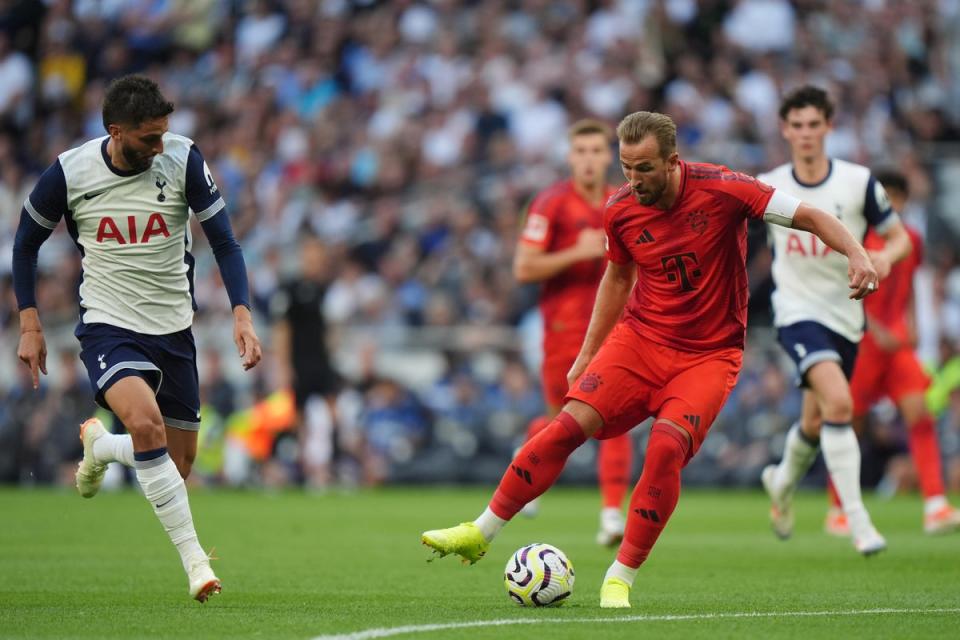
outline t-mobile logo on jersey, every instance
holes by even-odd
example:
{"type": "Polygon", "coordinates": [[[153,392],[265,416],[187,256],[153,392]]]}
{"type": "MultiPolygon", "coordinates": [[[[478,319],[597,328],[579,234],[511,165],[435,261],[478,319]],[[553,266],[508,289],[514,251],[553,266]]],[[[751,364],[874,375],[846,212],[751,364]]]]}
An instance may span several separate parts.
{"type": "Polygon", "coordinates": [[[700,278],[702,274],[697,256],[694,252],[684,252],[686,253],[666,256],[661,259],[661,263],[669,282],[675,282],[679,280],[681,287],[681,292],[688,292],[697,289],[691,282],[692,278],[700,278]],[[688,263],[691,268],[688,272],[688,263]]]}

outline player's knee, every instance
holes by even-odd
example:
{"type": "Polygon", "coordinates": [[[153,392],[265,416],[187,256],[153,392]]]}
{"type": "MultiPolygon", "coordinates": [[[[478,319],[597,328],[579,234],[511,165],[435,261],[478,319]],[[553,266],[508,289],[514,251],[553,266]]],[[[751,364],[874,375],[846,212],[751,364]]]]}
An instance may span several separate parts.
{"type": "Polygon", "coordinates": [[[165,440],[165,427],[160,414],[154,415],[148,412],[135,412],[130,415],[123,418],[122,422],[129,432],[136,438],[155,440],[153,439],[165,440]]]}
{"type": "Polygon", "coordinates": [[[587,404],[577,400],[571,400],[563,407],[562,412],[569,414],[578,424],[587,438],[592,437],[603,425],[603,420],[599,413],[594,408],[587,404]]]}
{"type": "Polygon", "coordinates": [[[822,416],[824,421],[835,423],[850,423],[853,418],[853,402],[849,394],[833,394],[824,399],[822,410],[822,416]]]}
{"type": "Polygon", "coordinates": [[[647,445],[646,460],[660,468],[680,468],[685,464],[691,445],[690,435],[672,422],[658,421],[652,428],[650,438],[647,445]]]}
{"type": "Polygon", "coordinates": [[[926,405],[924,394],[912,394],[905,397],[898,403],[898,407],[904,420],[908,426],[912,426],[926,418],[930,415],[926,405]]]}

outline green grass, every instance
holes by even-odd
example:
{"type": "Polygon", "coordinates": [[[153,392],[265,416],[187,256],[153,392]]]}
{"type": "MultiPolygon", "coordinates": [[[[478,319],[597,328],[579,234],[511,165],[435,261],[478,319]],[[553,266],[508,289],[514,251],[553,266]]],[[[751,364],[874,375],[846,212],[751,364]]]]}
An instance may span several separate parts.
{"type": "Polygon", "coordinates": [[[568,624],[450,629],[399,636],[424,639],[529,637],[618,639],[642,637],[723,638],[899,638],[950,637],[960,623],[957,612],[622,621],[602,624],[577,622],[573,619],[750,612],[849,611],[882,608],[931,609],[960,607],[960,536],[925,537],[920,530],[920,502],[915,498],[868,502],[877,526],[888,537],[890,551],[865,561],[846,542],[820,533],[824,500],[817,494],[798,498],[798,528],[793,540],[779,543],[768,530],[765,499],[759,493],[686,491],[671,523],[638,578],[628,613],[599,610],[598,587],[613,554],[593,544],[597,511],[595,491],[556,489],[545,497],[539,519],[517,519],[499,537],[485,560],[467,568],[451,557],[429,564],[418,533],[474,517],[485,504],[488,489],[394,489],[346,495],[269,494],[195,490],[191,499],[202,543],[217,548],[216,567],[225,591],[203,606],[187,598],[187,584],[175,553],[143,499],[132,491],[83,500],[69,491],[0,489],[0,638],[309,638],[370,628],[511,618],[568,624]],[[559,609],[529,610],[516,607],[503,592],[501,573],[508,557],[520,545],[537,540],[562,548],[574,562],[578,577],[573,598],[559,609]]]}

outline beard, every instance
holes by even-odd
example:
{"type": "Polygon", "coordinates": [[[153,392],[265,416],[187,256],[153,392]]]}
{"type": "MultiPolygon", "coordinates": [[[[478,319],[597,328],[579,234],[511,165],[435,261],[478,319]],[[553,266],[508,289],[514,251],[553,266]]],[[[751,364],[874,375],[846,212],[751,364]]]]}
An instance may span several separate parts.
{"type": "Polygon", "coordinates": [[[661,185],[660,187],[640,193],[635,190],[634,193],[637,200],[642,206],[651,206],[660,200],[665,190],[665,185],[661,185]]]}
{"type": "Polygon", "coordinates": [[[142,172],[149,168],[152,164],[154,157],[153,155],[145,156],[125,147],[121,147],[121,152],[126,162],[131,169],[138,172],[142,172]]]}

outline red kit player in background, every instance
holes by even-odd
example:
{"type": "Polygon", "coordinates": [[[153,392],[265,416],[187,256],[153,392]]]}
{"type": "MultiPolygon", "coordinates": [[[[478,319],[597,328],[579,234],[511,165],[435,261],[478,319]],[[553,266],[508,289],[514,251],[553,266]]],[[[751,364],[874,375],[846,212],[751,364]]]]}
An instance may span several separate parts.
{"type": "Polygon", "coordinates": [[[787,194],[721,166],[681,162],[676,147],[676,125],[666,114],[636,111],[618,124],[619,158],[627,183],[610,199],[604,213],[608,262],[581,351],[567,377],[571,383],[564,408],[541,432],[525,444],[506,471],[487,508],[475,521],[444,529],[423,532],[421,541],[442,556],[453,552],[472,564],[484,556],[492,539],[523,506],[552,486],[570,455],[590,437],[604,439],[624,433],[649,416],[654,418],[641,476],[631,496],[624,539],[601,587],[601,608],[629,608],[629,592],[639,567],[646,559],[680,499],[681,469],[696,453],[734,385],[742,364],[748,291],[745,261],[747,219],[760,219],[808,231],[848,258],[850,297],[859,299],[877,288],[878,275],[863,247],[836,218],[787,194]]]}
{"type": "MultiPolygon", "coordinates": [[[[519,282],[541,282],[540,307],[544,329],[542,379],[547,414],[532,421],[527,431],[527,440],[533,437],[559,413],[568,389],[567,375],[578,354],[589,323],[596,292],[605,268],[603,207],[615,190],[607,184],[607,172],[612,161],[612,130],[601,121],[580,120],[569,129],[569,151],[567,160],[572,176],[542,191],[530,205],[523,230],[515,253],[514,274],[519,282]]],[[[610,546],[621,542],[625,525],[621,506],[628,489],[632,464],[632,444],[628,433],[599,442],[598,477],[602,500],[598,544],[610,546]]],[[[523,513],[535,516],[537,500],[527,503],[523,513]]]]}
{"type": "MultiPolygon", "coordinates": [[[[926,407],[925,394],[930,382],[914,350],[916,341],[914,315],[913,282],[916,270],[923,262],[923,240],[917,231],[906,227],[914,249],[908,257],[894,264],[881,289],[865,300],[867,330],[861,343],[851,382],[854,411],[854,426],[859,433],[863,431],[870,408],[883,397],[888,397],[895,403],[907,428],[908,447],[915,466],[924,503],[923,528],[927,534],[947,533],[960,529],[960,512],[948,503],[945,494],[940,451],[933,418],[926,407]]],[[[885,189],[895,211],[902,212],[909,195],[909,186],[905,176],[895,171],[878,172],[875,176],[885,189]]],[[[831,506],[825,522],[825,530],[833,535],[850,536],[850,530],[836,493],[830,484],[831,506]]],[[[869,252],[883,249],[883,239],[871,229],[863,244],[869,252]]]]}

